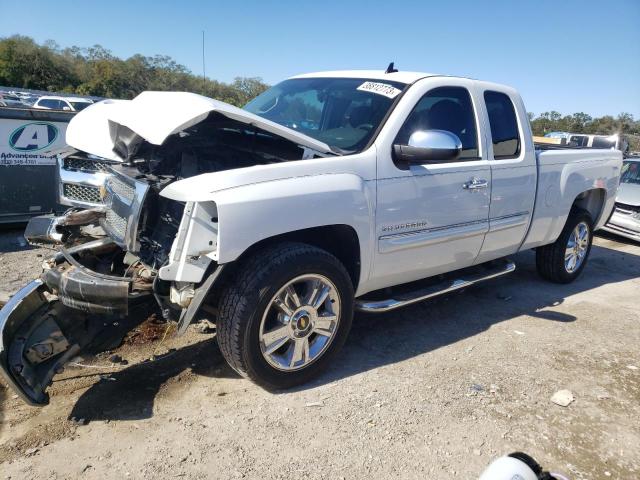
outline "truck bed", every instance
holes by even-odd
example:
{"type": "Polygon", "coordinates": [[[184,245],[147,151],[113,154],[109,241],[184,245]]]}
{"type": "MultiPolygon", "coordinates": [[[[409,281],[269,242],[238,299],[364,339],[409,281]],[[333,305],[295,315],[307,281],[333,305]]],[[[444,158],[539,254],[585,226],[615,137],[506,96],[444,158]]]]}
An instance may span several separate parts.
{"type": "Polygon", "coordinates": [[[536,146],[536,158],[538,169],[538,184],[533,218],[528,234],[520,250],[533,248],[553,242],[560,234],[572,205],[582,192],[597,189],[602,196],[600,206],[592,205],[584,205],[594,220],[594,229],[602,227],[607,220],[600,212],[610,212],[613,207],[618,186],[622,153],[617,150],[586,148],[547,148],[541,149],[536,146]]]}

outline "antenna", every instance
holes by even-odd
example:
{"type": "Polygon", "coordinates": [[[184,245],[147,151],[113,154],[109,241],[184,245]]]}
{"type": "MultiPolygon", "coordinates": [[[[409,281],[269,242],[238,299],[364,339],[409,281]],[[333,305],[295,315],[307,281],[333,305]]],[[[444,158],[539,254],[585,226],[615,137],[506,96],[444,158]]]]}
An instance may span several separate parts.
{"type": "Polygon", "coordinates": [[[206,79],[205,66],[205,33],[203,29],[202,34],[202,58],[203,78],[203,94],[204,92],[206,79]]]}
{"type": "Polygon", "coordinates": [[[394,68],[394,62],[391,62],[388,66],[385,72],[385,74],[394,73],[398,72],[398,70],[394,68]]]}

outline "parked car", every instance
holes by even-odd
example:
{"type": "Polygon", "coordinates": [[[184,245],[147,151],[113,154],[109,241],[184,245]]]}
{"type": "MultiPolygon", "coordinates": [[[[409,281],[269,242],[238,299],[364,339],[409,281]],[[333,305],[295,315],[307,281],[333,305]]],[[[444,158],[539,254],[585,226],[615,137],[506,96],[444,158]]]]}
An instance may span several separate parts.
{"type": "Polygon", "coordinates": [[[26,108],[29,106],[25,103],[17,96],[3,92],[0,92],[0,106],[8,107],[21,108],[26,108]]]}
{"type": "Polygon", "coordinates": [[[198,317],[208,315],[216,324],[220,351],[235,371],[268,388],[287,388],[307,381],[329,366],[349,333],[354,310],[373,313],[389,311],[511,272],[516,266],[507,256],[535,247],[539,274],[552,282],[566,283],[575,280],[586,266],[594,231],[605,223],[613,207],[623,161],[619,150],[535,150],[524,104],[515,89],[489,82],[412,72],[345,71],[309,74],[288,79],[261,94],[242,109],[198,95],[181,92],[144,92],[131,101],[103,101],[78,113],[67,128],[67,143],[76,150],[113,161],[101,192],[101,207],[72,211],[60,217],[40,217],[29,222],[26,235],[30,241],[47,239],[63,242],[57,254],[46,262],[41,278],[22,288],[0,312],[0,372],[25,401],[38,405],[48,402],[47,387],[66,362],[86,350],[100,350],[155,311],[178,324],[179,334],[198,317]]]}
{"type": "Polygon", "coordinates": [[[63,110],[72,111],[80,111],[93,104],[92,100],[86,98],[76,97],[46,96],[42,96],[35,101],[32,108],[43,109],[63,110]]]}
{"type": "Polygon", "coordinates": [[[640,242],[640,157],[630,157],[625,160],[622,167],[621,182],[617,197],[613,213],[603,230],[640,242]]]}

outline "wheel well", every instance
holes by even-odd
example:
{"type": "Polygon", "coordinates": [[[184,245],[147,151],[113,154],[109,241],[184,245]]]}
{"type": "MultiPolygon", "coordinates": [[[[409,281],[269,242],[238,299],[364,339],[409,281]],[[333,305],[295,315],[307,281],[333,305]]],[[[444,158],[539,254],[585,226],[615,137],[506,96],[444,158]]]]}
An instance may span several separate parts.
{"type": "Polygon", "coordinates": [[[592,220],[595,226],[597,224],[603,208],[606,195],[605,189],[593,189],[580,193],[573,202],[572,208],[579,208],[586,211],[590,214],[592,220]]]}
{"type": "Polygon", "coordinates": [[[340,224],[316,227],[289,232],[271,237],[260,241],[253,245],[242,254],[240,258],[246,257],[267,246],[283,242],[298,242],[312,245],[327,251],[335,256],[346,268],[352,281],[355,290],[358,286],[361,267],[360,243],[356,231],[349,225],[340,224]]]}

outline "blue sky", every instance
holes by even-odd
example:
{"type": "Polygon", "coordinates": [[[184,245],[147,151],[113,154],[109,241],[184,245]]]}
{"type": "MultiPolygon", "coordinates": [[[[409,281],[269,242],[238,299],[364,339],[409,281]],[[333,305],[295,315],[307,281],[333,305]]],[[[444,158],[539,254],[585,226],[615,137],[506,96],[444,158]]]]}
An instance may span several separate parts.
{"type": "Polygon", "coordinates": [[[206,72],[209,77],[228,82],[236,76],[259,76],[271,84],[297,73],[333,69],[385,68],[389,61],[395,61],[397,68],[465,76],[509,84],[521,91],[529,111],[537,113],[553,109],[566,113],[581,111],[597,116],[627,111],[640,119],[640,0],[568,1],[418,1],[332,0],[268,2],[264,1],[140,1],[76,2],[60,0],[53,2],[22,0],[18,3],[0,0],[0,37],[17,33],[30,36],[40,42],[51,38],[63,46],[101,44],[118,56],[166,54],[201,75],[201,31],[205,31],[206,72]]]}

